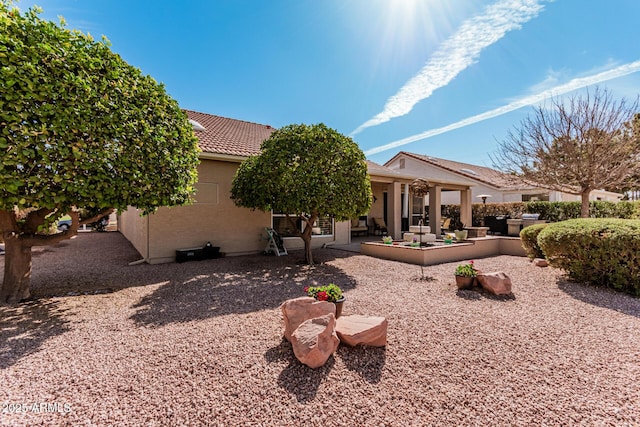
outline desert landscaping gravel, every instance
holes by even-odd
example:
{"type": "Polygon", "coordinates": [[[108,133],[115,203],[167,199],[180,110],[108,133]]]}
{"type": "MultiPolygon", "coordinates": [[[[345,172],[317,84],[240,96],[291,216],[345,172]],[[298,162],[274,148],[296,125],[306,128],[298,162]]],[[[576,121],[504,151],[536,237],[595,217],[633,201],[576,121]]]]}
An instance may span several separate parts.
{"type": "Polygon", "coordinates": [[[314,250],[317,266],[303,266],[300,251],[281,257],[259,255],[159,265],[128,265],[140,256],[118,232],[83,234],[58,246],[34,249],[32,287],[35,299],[16,307],[0,306],[0,425],[147,426],[425,426],[553,426],[557,425],[640,426],[640,299],[567,281],[558,269],[534,267],[526,258],[502,256],[476,260],[476,266],[483,271],[505,271],[513,280],[513,297],[494,297],[482,292],[456,290],[453,273],[456,263],[424,267],[382,260],[332,248],[314,250]],[[340,346],[324,367],[313,370],[296,361],[290,344],[282,339],[281,302],[304,295],[304,286],[332,282],[342,286],[347,297],[343,313],[382,316],[388,318],[388,344],[383,348],[340,346]]]}

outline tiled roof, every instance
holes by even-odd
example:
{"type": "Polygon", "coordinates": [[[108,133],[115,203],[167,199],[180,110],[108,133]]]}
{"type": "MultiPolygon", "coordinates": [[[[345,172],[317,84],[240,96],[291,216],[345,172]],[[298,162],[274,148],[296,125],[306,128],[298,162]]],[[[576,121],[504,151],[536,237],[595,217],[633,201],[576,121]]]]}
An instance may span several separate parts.
{"type": "Polygon", "coordinates": [[[396,157],[400,155],[404,155],[430,164],[451,172],[458,174],[467,178],[475,180],[502,190],[511,190],[533,188],[514,177],[491,168],[438,158],[401,151],[396,157]]]}
{"type": "Polygon", "coordinates": [[[217,116],[209,114],[187,110],[185,110],[189,118],[203,126],[205,130],[195,130],[194,132],[199,141],[198,145],[203,152],[236,156],[242,156],[247,157],[252,155],[259,154],[261,145],[264,140],[268,138],[275,129],[270,126],[217,116]]]}

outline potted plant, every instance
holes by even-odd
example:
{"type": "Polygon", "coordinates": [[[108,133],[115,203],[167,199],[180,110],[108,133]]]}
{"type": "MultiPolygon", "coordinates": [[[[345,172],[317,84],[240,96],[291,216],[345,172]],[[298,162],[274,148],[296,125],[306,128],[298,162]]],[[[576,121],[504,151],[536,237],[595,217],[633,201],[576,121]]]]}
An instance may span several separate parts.
{"type": "Polygon", "coordinates": [[[419,241],[418,243],[418,238],[416,237],[414,237],[412,238],[411,247],[419,247],[420,245],[419,241]]]}
{"type": "Polygon", "coordinates": [[[462,264],[457,266],[455,272],[456,283],[459,289],[466,289],[471,288],[474,284],[478,272],[475,268],[473,259],[466,264],[462,264]]]}
{"type": "Polygon", "coordinates": [[[455,238],[457,242],[462,241],[467,239],[468,235],[468,230],[465,230],[465,225],[459,218],[455,218],[452,223],[453,228],[454,232],[455,238]]]}
{"type": "Polygon", "coordinates": [[[343,293],[340,287],[332,283],[327,285],[310,287],[306,287],[305,291],[309,297],[312,297],[319,301],[327,301],[335,304],[336,308],[336,318],[340,317],[342,310],[342,306],[345,300],[343,293]]]}
{"type": "Polygon", "coordinates": [[[393,243],[393,238],[390,236],[383,236],[382,239],[384,244],[389,244],[389,245],[393,243]]]}

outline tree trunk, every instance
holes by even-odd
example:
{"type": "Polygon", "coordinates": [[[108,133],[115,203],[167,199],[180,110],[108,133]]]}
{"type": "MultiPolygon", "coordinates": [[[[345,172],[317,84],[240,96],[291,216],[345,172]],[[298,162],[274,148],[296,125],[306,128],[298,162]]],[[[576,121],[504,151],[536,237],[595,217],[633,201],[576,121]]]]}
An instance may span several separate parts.
{"type": "Polygon", "coordinates": [[[311,241],[311,232],[308,233],[304,232],[302,238],[303,239],[305,246],[305,260],[306,264],[311,265],[315,264],[314,263],[312,254],[311,241]]]}
{"type": "Polygon", "coordinates": [[[306,221],[305,227],[303,232],[301,236],[304,242],[305,246],[305,261],[309,266],[314,264],[312,252],[312,228],[318,217],[317,213],[315,211],[306,221]]]}
{"type": "Polygon", "coordinates": [[[3,282],[0,286],[0,303],[15,304],[30,297],[30,293],[29,289],[31,274],[31,268],[32,260],[31,247],[24,244],[19,237],[13,237],[5,238],[5,265],[3,282]]]}
{"type": "Polygon", "coordinates": [[[581,210],[580,217],[583,218],[588,218],[589,216],[589,197],[591,190],[589,189],[584,189],[581,194],[581,210]]]}

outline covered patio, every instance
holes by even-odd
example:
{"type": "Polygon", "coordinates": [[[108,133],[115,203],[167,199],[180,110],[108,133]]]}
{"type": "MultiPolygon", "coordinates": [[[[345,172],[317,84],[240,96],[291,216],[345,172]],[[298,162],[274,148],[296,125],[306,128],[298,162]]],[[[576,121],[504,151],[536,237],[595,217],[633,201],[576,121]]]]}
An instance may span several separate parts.
{"type": "Polygon", "coordinates": [[[384,166],[368,161],[368,169],[371,181],[373,200],[367,219],[369,226],[369,234],[374,233],[373,218],[382,218],[387,227],[387,234],[396,239],[401,239],[403,232],[409,231],[409,225],[418,225],[419,221],[425,219],[425,212],[428,219],[422,225],[428,225],[436,236],[440,236],[442,232],[441,227],[441,203],[443,191],[459,191],[460,197],[461,221],[465,224],[471,224],[472,218],[472,210],[471,189],[469,185],[423,177],[419,177],[403,174],[384,166]],[[416,192],[410,188],[419,180],[423,191],[416,192]],[[429,210],[424,212],[427,205],[429,210]]]}

